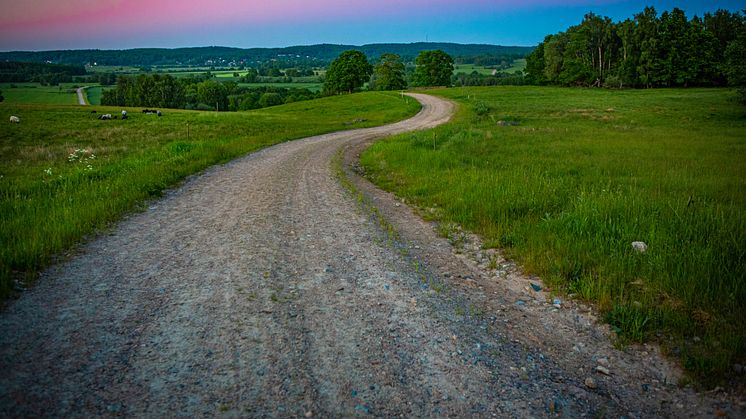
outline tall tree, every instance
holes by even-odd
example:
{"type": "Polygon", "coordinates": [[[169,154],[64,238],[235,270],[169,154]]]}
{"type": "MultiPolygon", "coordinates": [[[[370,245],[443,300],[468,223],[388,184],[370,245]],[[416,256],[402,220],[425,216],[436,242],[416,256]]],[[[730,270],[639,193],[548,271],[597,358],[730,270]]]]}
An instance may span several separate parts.
{"type": "Polygon", "coordinates": [[[647,87],[652,87],[660,80],[661,66],[659,56],[659,43],[658,30],[659,22],[657,17],[657,13],[653,7],[646,7],[643,12],[636,15],[635,18],[637,25],[635,35],[635,39],[640,48],[640,55],[637,70],[641,83],[647,87]]]}
{"type": "Polygon", "coordinates": [[[399,55],[395,54],[382,54],[380,58],[380,63],[375,66],[374,75],[374,84],[375,90],[401,90],[407,88],[407,83],[405,77],[405,67],[401,60],[399,55]]]}
{"type": "Polygon", "coordinates": [[[565,50],[569,42],[569,38],[566,32],[561,32],[557,34],[549,37],[544,46],[544,57],[545,63],[544,67],[546,80],[550,83],[559,83],[564,61],[565,50]]]}
{"type": "Polygon", "coordinates": [[[432,51],[424,51],[420,52],[416,59],[416,67],[414,77],[415,84],[419,86],[450,86],[454,68],[454,63],[453,58],[442,50],[434,50],[432,51]]]}
{"type": "Polygon", "coordinates": [[[727,76],[729,85],[740,87],[739,92],[739,101],[746,105],[746,25],[741,25],[739,32],[734,40],[730,42],[725,52],[725,73],[727,76]]]}
{"type": "Polygon", "coordinates": [[[324,92],[327,94],[337,94],[343,92],[351,93],[355,90],[361,87],[370,80],[373,69],[366,56],[363,52],[356,50],[349,50],[344,52],[336,59],[331,64],[327,71],[324,86],[324,92]]]}
{"type": "Polygon", "coordinates": [[[525,79],[528,84],[541,85],[546,84],[547,80],[545,74],[545,69],[544,48],[551,36],[547,36],[532,52],[526,59],[526,67],[524,71],[526,75],[525,79]]]}

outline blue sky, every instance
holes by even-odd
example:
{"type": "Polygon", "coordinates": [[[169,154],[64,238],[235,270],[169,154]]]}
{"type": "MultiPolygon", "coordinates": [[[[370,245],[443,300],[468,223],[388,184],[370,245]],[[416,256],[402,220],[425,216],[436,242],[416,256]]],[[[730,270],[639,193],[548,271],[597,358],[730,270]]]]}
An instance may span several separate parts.
{"type": "Polygon", "coordinates": [[[531,46],[541,41],[545,35],[558,32],[580,22],[585,13],[590,12],[610,17],[616,21],[630,17],[650,4],[660,12],[678,7],[686,11],[689,17],[722,8],[737,12],[746,7],[743,1],[697,1],[551,0],[275,0],[269,2],[238,0],[135,0],[35,0],[3,4],[4,12],[0,19],[0,50],[35,50],[92,48],[111,49],[142,47],[174,47],[218,45],[240,47],[269,47],[323,43],[360,45],[365,43],[430,41],[531,46]]]}

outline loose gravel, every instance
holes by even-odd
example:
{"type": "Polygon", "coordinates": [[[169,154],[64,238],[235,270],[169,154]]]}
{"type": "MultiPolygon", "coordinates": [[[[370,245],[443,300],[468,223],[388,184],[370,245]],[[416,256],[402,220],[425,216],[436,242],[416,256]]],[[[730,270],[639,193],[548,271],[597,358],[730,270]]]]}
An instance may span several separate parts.
{"type": "Polygon", "coordinates": [[[342,187],[330,163],[342,148],[349,168],[364,145],[387,135],[431,127],[449,120],[453,104],[427,95],[411,95],[423,103],[423,111],[412,119],[388,126],[328,134],[274,146],[195,176],[144,212],[130,216],[109,233],[82,246],[79,255],[46,271],[35,286],[0,314],[0,416],[238,416],[242,417],[435,416],[694,416],[745,413],[739,400],[675,387],[678,374],[652,347],[619,351],[611,345],[607,329],[596,324],[590,310],[567,302],[557,309],[547,302],[547,295],[529,288],[518,268],[500,257],[497,270],[485,266],[485,256],[476,237],[466,235],[457,247],[436,235],[433,228],[392,196],[377,190],[351,170],[346,171],[360,195],[342,187]],[[374,204],[399,234],[393,236],[364,202],[374,204]]]}

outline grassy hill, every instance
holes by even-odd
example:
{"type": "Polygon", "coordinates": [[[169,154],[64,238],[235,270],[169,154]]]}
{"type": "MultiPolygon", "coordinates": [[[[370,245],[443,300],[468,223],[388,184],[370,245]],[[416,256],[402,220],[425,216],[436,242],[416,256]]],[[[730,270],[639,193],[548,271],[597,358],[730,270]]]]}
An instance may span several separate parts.
{"type": "Polygon", "coordinates": [[[457,101],[461,108],[454,122],[431,131],[407,134],[376,143],[363,155],[362,162],[377,184],[427,208],[436,208],[445,235],[451,222],[483,235],[490,247],[504,248],[527,272],[540,275],[555,292],[595,302],[624,343],[660,339],[670,353],[681,357],[687,370],[703,381],[718,382],[746,361],[746,188],[746,108],[734,102],[735,91],[724,89],[611,90],[524,87],[462,88],[428,91],[457,101]],[[649,248],[645,253],[635,252],[630,243],[643,240],[649,248]]]}
{"type": "Polygon", "coordinates": [[[129,120],[100,121],[95,116],[104,112],[119,114],[122,108],[96,107],[98,114],[91,114],[91,107],[0,103],[0,114],[5,122],[0,127],[0,226],[0,298],[11,294],[16,280],[22,283],[33,279],[38,271],[48,264],[52,256],[64,252],[84,237],[109,224],[188,176],[211,166],[280,142],[333,131],[379,125],[403,119],[417,112],[420,107],[416,101],[391,93],[370,92],[295,103],[255,111],[226,113],[165,110],[162,118],[131,109],[129,120]],[[21,117],[21,124],[8,124],[9,114],[21,117]]]}

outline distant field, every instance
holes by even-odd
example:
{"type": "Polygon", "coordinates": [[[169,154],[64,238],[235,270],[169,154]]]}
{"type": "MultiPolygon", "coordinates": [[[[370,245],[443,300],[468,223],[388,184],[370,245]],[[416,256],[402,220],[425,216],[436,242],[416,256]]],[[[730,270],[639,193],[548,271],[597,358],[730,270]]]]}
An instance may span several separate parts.
{"type": "Polygon", "coordinates": [[[99,73],[118,73],[123,74],[140,73],[140,68],[132,66],[86,66],[86,70],[90,72],[99,73]]]}
{"type": "MultiPolygon", "coordinates": [[[[65,251],[85,236],[115,220],[147,199],[159,196],[161,192],[191,174],[275,143],[327,132],[378,125],[407,118],[419,110],[419,104],[411,100],[402,100],[397,94],[372,92],[307,101],[246,112],[203,112],[166,110],[163,117],[142,114],[139,109],[130,109],[129,120],[99,121],[89,107],[49,105],[22,105],[6,102],[0,103],[0,114],[4,120],[0,125],[0,246],[0,299],[13,290],[13,280],[27,280],[48,263],[52,255],[65,251]],[[8,115],[19,115],[21,124],[8,124],[8,115]]],[[[99,113],[106,111],[117,114],[122,108],[97,107],[99,113]]]]}
{"type": "Polygon", "coordinates": [[[108,88],[101,86],[93,86],[86,89],[85,90],[90,105],[95,105],[97,106],[101,104],[101,100],[103,91],[108,88]]]}
{"type": "Polygon", "coordinates": [[[246,87],[258,87],[267,86],[281,88],[291,88],[308,89],[312,91],[320,91],[323,87],[323,83],[302,83],[297,83],[239,83],[239,86],[246,87]]]}
{"type": "Polygon", "coordinates": [[[77,104],[77,96],[73,84],[63,84],[60,86],[42,86],[38,83],[20,82],[16,83],[0,83],[0,90],[2,90],[5,101],[10,104],[29,104],[33,103],[38,104],[77,104]],[[11,85],[18,86],[12,89],[11,85]]]}
{"type": "Polygon", "coordinates": [[[526,66],[526,59],[518,59],[513,62],[513,64],[509,69],[501,70],[505,72],[512,73],[517,71],[521,71],[525,70],[526,66]]]}
{"type": "Polygon", "coordinates": [[[361,159],[374,182],[426,208],[435,208],[444,235],[453,234],[449,223],[457,223],[483,236],[490,247],[503,248],[529,272],[540,275],[554,291],[595,302],[624,342],[660,339],[670,353],[680,356],[687,370],[703,381],[717,382],[746,360],[746,134],[746,107],[736,104],[732,90],[720,89],[603,90],[524,87],[496,88],[464,88],[428,91],[457,101],[461,106],[454,123],[429,131],[403,135],[374,144],[361,159]],[[633,251],[632,241],[644,241],[649,249],[643,254],[633,251]]]}
{"type": "MultiPolygon", "coordinates": [[[[475,71],[480,74],[487,75],[491,75],[494,70],[491,68],[469,64],[458,64],[454,66],[454,74],[461,73],[465,73],[470,74],[475,71]]],[[[516,71],[524,71],[526,64],[526,59],[516,59],[511,67],[503,70],[499,69],[496,71],[501,72],[512,73],[516,71]]]]}

